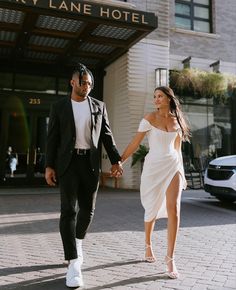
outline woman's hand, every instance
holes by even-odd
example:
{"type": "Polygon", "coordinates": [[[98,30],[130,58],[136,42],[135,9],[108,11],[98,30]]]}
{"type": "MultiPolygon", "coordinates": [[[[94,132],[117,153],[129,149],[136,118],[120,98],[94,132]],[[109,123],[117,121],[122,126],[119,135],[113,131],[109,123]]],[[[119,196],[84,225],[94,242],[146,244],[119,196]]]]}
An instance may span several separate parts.
{"type": "Polygon", "coordinates": [[[116,177],[121,177],[123,173],[123,169],[121,161],[120,160],[117,164],[113,164],[111,168],[111,176],[116,177]]]}

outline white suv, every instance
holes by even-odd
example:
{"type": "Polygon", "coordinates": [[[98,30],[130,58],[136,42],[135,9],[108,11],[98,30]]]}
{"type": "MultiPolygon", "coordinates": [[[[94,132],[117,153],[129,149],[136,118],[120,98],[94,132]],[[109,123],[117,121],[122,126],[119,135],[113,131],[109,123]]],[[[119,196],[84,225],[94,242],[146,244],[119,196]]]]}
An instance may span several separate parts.
{"type": "Polygon", "coordinates": [[[215,159],[210,162],[205,172],[204,179],[204,189],[212,195],[222,201],[232,201],[232,202],[236,201],[236,155],[230,155],[228,156],[220,157],[215,159]]]}

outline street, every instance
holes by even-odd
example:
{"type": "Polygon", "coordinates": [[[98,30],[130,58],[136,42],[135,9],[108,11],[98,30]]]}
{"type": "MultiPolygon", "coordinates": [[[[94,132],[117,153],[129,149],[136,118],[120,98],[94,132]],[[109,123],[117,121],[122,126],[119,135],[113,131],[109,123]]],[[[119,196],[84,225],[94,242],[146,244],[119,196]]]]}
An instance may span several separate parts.
{"type": "MultiPolygon", "coordinates": [[[[176,252],[176,263],[181,277],[177,280],[170,280],[165,274],[165,268],[164,259],[166,251],[166,219],[157,221],[153,238],[153,248],[158,262],[150,264],[143,261],[145,247],[143,227],[143,211],[140,201],[138,191],[117,190],[105,188],[99,191],[94,220],[87,236],[83,244],[85,260],[83,266],[85,285],[84,289],[94,290],[117,289],[115,290],[136,289],[155,290],[162,289],[202,290],[206,289],[219,290],[236,289],[236,217],[235,212],[236,204],[223,204],[202,190],[187,190],[182,193],[181,225],[178,237],[176,252]]],[[[59,290],[68,289],[65,285],[65,278],[66,267],[64,263],[62,245],[58,229],[59,213],[59,198],[58,189],[41,188],[37,189],[2,189],[0,191],[0,289],[5,290],[12,289],[23,290],[59,290]]]]}

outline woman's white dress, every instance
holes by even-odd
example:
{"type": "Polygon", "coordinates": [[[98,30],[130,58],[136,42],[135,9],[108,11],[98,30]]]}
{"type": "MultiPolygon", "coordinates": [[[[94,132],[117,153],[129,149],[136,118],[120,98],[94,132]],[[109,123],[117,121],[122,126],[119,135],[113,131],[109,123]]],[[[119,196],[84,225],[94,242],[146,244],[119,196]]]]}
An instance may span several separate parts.
{"type": "Polygon", "coordinates": [[[185,182],[183,165],[181,152],[177,151],[174,147],[175,140],[179,133],[181,136],[181,129],[173,132],[168,132],[157,128],[151,125],[146,119],[142,119],[140,123],[138,131],[140,132],[144,132],[148,131],[147,134],[149,146],[149,153],[146,155],[143,167],[141,178],[140,195],[141,193],[141,202],[145,210],[145,214],[144,218],[145,222],[160,218],[167,218],[166,199],[166,191],[176,173],[180,172],[183,183],[183,188],[185,188],[185,182]]]}
{"type": "Polygon", "coordinates": [[[12,157],[10,160],[10,161],[9,165],[12,172],[16,171],[17,162],[17,158],[16,157],[12,157]]]}

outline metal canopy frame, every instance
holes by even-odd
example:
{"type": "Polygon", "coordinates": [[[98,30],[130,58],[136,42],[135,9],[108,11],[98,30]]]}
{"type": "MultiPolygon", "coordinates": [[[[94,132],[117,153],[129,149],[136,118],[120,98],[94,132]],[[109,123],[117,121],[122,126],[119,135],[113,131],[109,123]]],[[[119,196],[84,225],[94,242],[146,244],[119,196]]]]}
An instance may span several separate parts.
{"type": "Polygon", "coordinates": [[[157,18],[155,14],[117,6],[110,6],[91,1],[71,1],[51,0],[40,1],[26,0],[22,1],[12,0],[1,0],[0,5],[0,62],[4,67],[13,65],[16,66],[24,66],[45,65],[57,67],[69,67],[77,62],[81,62],[93,69],[103,69],[126,52],[133,45],[157,28],[157,18]]]}

